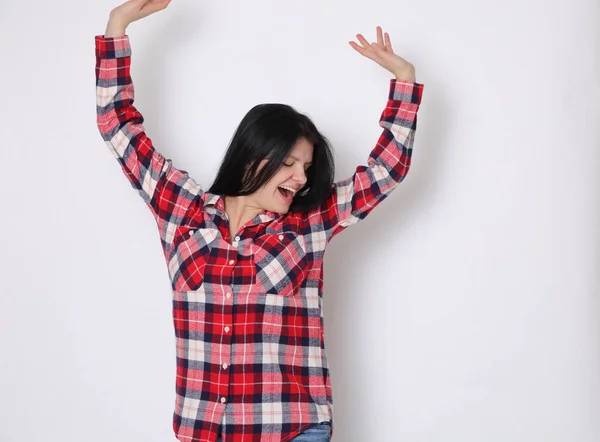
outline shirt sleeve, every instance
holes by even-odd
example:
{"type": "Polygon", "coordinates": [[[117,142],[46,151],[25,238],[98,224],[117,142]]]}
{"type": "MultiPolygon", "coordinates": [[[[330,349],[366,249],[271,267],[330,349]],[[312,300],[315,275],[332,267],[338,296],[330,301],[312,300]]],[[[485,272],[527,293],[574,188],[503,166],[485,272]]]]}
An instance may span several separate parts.
{"type": "Polygon", "coordinates": [[[171,160],[166,158],[154,148],[152,141],[146,134],[143,124],[144,118],[134,106],[134,86],[130,75],[131,53],[129,36],[111,37],[95,36],[96,56],[96,71],[97,126],[110,151],[114,154],[127,178],[149,207],[157,221],[162,238],[168,242],[176,226],[180,224],[192,202],[203,193],[201,187],[186,172],[173,167],[171,160]]]}
{"type": "Polygon", "coordinates": [[[417,120],[417,112],[422,98],[423,84],[407,81],[400,81],[394,78],[390,80],[390,86],[387,104],[381,115],[379,123],[383,131],[368,158],[367,165],[359,165],[352,176],[333,184],[331,193],[320,209],[322,222],[327,228],[329,240],[348,227],[361,221],[403,181],[409,171],[417,120]]]}

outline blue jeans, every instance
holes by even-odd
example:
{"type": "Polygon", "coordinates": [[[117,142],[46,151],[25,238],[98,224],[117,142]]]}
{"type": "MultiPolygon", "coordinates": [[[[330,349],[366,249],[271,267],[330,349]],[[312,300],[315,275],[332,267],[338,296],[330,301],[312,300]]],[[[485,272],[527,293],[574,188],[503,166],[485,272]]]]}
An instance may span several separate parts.
{"type": "MultiPolygon", "coordinates": [[[[330,442],[330,432],[331,424],[328,422],[321,422],[310,427],[289,441],[292,442],[330,442]]],[[[220,436],[217,438],[217,442],[223,442],[220,436]]]]}

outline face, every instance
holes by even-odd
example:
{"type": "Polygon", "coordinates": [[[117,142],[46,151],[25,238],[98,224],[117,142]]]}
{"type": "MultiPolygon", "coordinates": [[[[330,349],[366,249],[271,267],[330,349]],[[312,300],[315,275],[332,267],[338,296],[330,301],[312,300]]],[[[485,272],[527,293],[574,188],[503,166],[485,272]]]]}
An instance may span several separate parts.
{"type": "MultiPolygon", "coordinates": [[[[279,187],[284,186],[293,189],[294,195],[305,186],[307,180],[306,171],[312,163],[313,153],[313,145],[305,139],[301,139],[294,147],[276,174],[260,189],[252,195],[255,204],[263,209],[282,214],[287,213],[292,202],[293,196],[289,190],[282,194],[279,187]]],[[[268,160],[263,160],[259,167],[260,169],[268,160]]]]}

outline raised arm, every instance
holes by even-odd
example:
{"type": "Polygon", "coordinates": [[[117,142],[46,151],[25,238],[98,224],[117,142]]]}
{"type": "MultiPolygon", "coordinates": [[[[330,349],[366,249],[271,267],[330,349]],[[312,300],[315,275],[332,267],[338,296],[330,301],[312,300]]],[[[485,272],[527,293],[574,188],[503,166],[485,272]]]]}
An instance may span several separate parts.
{"type": "Polygon", "coordinates": [[[423,93],[423,84],[416,83],[414,66],[394,53],[387,33],[383,37],[381,28],[377,27],[377,43],[369,44],[361,34],[356,35],[362,46],[350,41],[351,46],[363,55],[375,61],[396,76],[390,82],[387,104],[381,115],[379,123],[383,131],[368,158],[367,164],[358,166],[352,176],[344,180],[334,183],[330,196],[320,208],[320,218],[328,233],[329,240],[349,226],[358,223],[368,215],[379,203],[385,199],[406,176],[410,168],[417,118],[417,113],[423,93]]]}
{"type": "Polygon", "coordinates": [[[131,0],[118,7],[111,12],[105,35],[95,37],[96,49],[97,122],[98,128],[109,149],[115,156],[133,188],[137,190],[151,210],[157,221],[162,239],[169,242],[176,226],[181,222],[192,202],[202,194],[201,188],[185,171],[174,168],[171,162],[155,149],[143,126],[143,117],[134,106],[134,87],[130,73],[131,59],[131,49],[128,37],[125,33],[127,26],[132,22],[164,8],[168,5],[169,1],[157,1],[131,0]]]}

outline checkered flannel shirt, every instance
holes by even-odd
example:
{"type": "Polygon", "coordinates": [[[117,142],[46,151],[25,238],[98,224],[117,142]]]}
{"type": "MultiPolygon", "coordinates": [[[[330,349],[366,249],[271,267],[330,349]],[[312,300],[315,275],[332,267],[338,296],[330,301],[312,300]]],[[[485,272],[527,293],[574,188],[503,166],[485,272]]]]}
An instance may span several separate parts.
{"type": "Polygon", "coordinates": [[[109,149],[113,153],[130,183],[143,199],[155,218],[172,286],[172,310],[176,342],[176,390],[172,427],[178,440],[185,442],[215,441],[220,433],[224,442],[281,442],[290,440],[309,427],[321,422],[331,422],[333,435],[333,411],[330,375],[324,342],[323,299],[323,261],[326,245],[340,232],[364,219],[405,177],[409,169],[418,111],[423,89],[423,84],[391,79],[387,103],[380,118],[383,131],[368,158],[368,165],[359,165],[351,177],[333,184],[330,195],[321,206],[309,213],[276,214],[265,210],[247,223],[231,239],[223,195],[209,193],[155,149],[143,126],[143,117],[134,106],[134,86],[130,75],[131,53],[129,36],[111,38],[96,35],[97,126],[109,149]]]}

